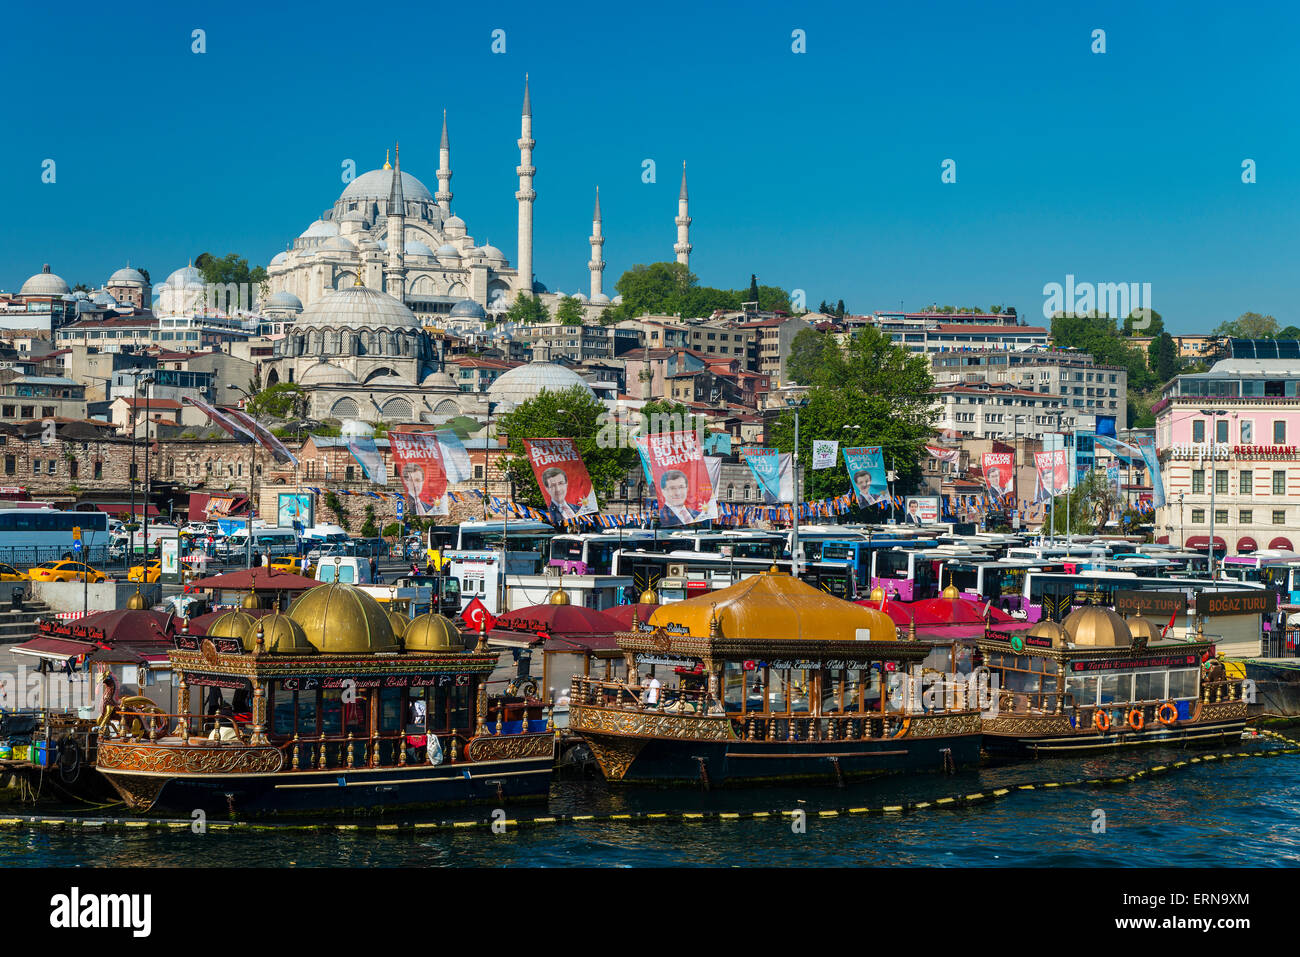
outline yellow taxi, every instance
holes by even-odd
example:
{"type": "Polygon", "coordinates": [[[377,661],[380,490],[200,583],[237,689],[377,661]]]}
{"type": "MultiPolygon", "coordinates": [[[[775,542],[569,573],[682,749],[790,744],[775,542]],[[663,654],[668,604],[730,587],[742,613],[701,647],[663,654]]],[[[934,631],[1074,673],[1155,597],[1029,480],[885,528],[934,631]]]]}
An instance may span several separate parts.
{"type": "Polygon", "coordinates": [[[304,558],[295,556],[278,558],[271,561],[270,566],[274,571],[289,573],[309,578],[312,568],[311,563],[304,558]]]}
{"type": "Polygon", "coordinates": [[[0,582],[4,582],[29,581],[28,575],[18,571],[11,565],[4,563],[0,563],[0,582]]]}
{"type": "Polygon", "coordinates": [[[130,569],[128,573],[127,580],[132,582],[153,583],[157,583],[160,579],[160,560],[154,560],[147,565],[147,571],[145,566],[135,566],[130,569]]]}
{"type": "Polygon", "coordinates": [[[107,576],[90,566],[80,562],[63,560],[46,562],[29,569],[29,578],[33,581],[75,581],[102,582],[107,580],[107,576]]]}

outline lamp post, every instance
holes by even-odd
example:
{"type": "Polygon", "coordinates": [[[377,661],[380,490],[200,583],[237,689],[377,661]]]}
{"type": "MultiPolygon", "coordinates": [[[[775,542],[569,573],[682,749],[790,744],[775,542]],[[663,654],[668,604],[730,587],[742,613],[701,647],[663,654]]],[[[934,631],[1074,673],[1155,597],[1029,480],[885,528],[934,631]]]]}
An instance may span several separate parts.
{"type": "MultiPolygon", "coordinates": [[[[856,440],[860,440],[862,427],[858,424],[847,424],[843,426],[843,431],[850,431],[853,433],[852,437],[856,440]]],[[[850,493],[856,500],[856,493],[853,488],[853,478],[851,474],[849,475],[850,485],[850,493]]],[[[869,525],[868,530],[868,540],[870,540],[871,530],[869,525]]],[[[845,442],[849,441],[846,436],[845,442]]]]}
{"type": "Polygon", "coordinates": [[[794,477],[792,500],[792,532],[791,541],[792,575],[795,579],[799,579],[801,552],[799,542],[799,522],[798,509],[801,484],[800,480],[799,437],[800,428],[799,415],[800,409],[808,403],[806,397],[798,400],[786,398],[787,405],[793,409],[795,430],[793,455],[794,477]]]}
{"type": "Polygon", "coordinates": [[[1202,414],[1211,419],[1210,452],[1210,518],[1208,552],[1208,565],[1209,577],[1211,581],[1215,581],[1215,496],[1217,484],[1217,458],[1216,454],[1217,434],[1217,417],[1229,415],[1228,410],[1216,409],[1201,409],[1202,414]]]}
{"type": "MultiPolygon", "coordinates": [[[[249,486],[246,551],[246,567],[252,569],[253,513],[256,492],[255,487],[258,443],[255,436],[251,444],[251,454],[249,486]]],[[[249,391],[235,384],[228,384],[227,388],[242,393],[250,402],[254,397],[249,391]]]]}
{"type": "Polygon", "coordinates": [[[150,403],[149,388],[157,380],[151,375],[145,377],[143,381],[145,388],[145,438],[144,465],[145,471],[143,513],[142,523],[143,529],[143,547],[144,551],[142,581],[146,581],[150,555],[148,537],[148,510],[150,503],[151,495],[149,457],[150,445],[149,427],[150,421],[150,403]]]}

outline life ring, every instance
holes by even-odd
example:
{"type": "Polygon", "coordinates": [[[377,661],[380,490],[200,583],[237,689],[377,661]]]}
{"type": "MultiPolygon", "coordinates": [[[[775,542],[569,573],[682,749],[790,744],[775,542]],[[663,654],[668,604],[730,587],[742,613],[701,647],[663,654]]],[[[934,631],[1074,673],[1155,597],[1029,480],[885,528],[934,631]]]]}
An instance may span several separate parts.
{"type": "Polygon", "coordinates": [[[1094,724],[1097,729],[1103,733],[1109,732],[1111,721],[1108,712],[1099,709],[1094,714],[1094,724]]]}
{"type": "Polygon", "coordinates": [[[1135,731],[1139,731],[1143,730],[1145,723],[1145,717],[1142,709],[1138,708],[1134,708],[1128,712],[1127,719],[1127,723],[1130,728],[1135,731]]]}
{"type": "Polygon", "coordinates": [[[1167,701],[1161,705],[1157,711],[1157,718],[1162,724],[1171,725],[1177,721],[1178,717],[1177,709],[1172,701],[1167,701]]]}
{"type": "Polygon", "coordinates": [[[1025,646],[1024,638],[1019,635],[1014,635],[1010,640],[1011,649],[1018,654],[1023,653],[1025,646]]]}

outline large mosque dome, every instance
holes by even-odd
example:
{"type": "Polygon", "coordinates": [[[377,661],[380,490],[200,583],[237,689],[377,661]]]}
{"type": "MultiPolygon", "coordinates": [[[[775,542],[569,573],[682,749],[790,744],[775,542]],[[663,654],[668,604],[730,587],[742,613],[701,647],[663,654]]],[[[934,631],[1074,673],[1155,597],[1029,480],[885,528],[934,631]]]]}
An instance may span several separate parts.
{"type": "Polygon", "coordinates": [[[543,390],[557,392],[579,386],[595,399],[595,394],[587,383],[576,373],[560,365],[541,361],[534,361],[508,371],[495,380],[488,391],[489,400],[497,403],[508,402],[515,406],[534,398],[543,390]]]}
{"type": "Polygon", "coordinates": [[[70,294],[70,288],[66,281],[56,274],[52,273],[49,265],[45,264],[41,272],[27,279],[21,286],[19,295],[30,296],[61,296],[70,294]]]}
{"type": "MultiPolygon", "coordinates": [[[[340,201],[387,201],[391,194],[393,169],[383,168],[365,173],[353,180],[340,195],[340,201]]],[[[407,172],[401,172],[403,196],[406,201],[434,202],[434,197],[422,182],[407,172]]]]}
{"type": "Polygon", "coordinates": [[[412,311],[392,296],[365,286],[350,286],[330,293],[307,306],[296,321],[295,329],[315,327],[336,329],[344,327],[420,331],[421,324],[412,311]]]}

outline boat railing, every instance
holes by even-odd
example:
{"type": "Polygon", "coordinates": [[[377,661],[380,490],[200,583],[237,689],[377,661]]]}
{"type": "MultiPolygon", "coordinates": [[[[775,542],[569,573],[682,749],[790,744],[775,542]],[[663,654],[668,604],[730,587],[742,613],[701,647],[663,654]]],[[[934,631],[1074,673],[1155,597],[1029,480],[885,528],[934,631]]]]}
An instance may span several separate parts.
{"type": "Polygon", "coordinates": [[[723,714],[720,703],[704,689],[691,689],[678,687],[660,686],[659,699],[655,705],[644,700],[644,687],[637,689],[622,682],[574,676],[571,683],[570,694],[571,704],[580,704],[636,711],[652,711],[674,713],[704,713],[716,715],[723,714]]]}

